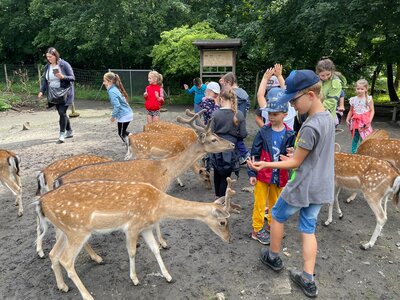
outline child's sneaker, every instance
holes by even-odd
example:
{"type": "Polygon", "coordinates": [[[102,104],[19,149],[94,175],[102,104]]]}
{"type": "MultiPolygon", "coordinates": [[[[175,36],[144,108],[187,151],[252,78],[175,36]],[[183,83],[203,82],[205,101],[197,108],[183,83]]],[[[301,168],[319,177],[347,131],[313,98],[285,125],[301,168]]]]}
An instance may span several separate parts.
{"type": "Polygon", "coordinates": [[[279,271],[283,269],[284,267],[284,266],[283,262],[279,256],[278,256],[273,259],[272,260],[269,256],[269,248],[262,248],[261,251],[261,256],[260,258],[262,262],[273,270],[275,271],[279,271]]]}
{"type": "Polygon", "coordinates": [[[251,238],[260,242],[261,244],[268,245],[270,244],[270,237],[268,233],[266,232],[264,228],[262,228],[259,232],[253,231],[251,234],[251,238]]]}
{"type": "Polygon", "coordinates": [[[65,138],[72,138],[73,136],[73,131],[72,130],[68,130],[66,134],[65,138]]]}
{"type": "Polygon", "coordinates": [[[269,234],[270,234],[270,229],[271,229],[269,224],[266,224],[264,227],[265,231],[269,234]]]}
{"type": "Polygon", "coordinates": [[[266,207],[264,215],[264,219],[268,219],[267,218],[269,212],[269,209],[270,208],[266,207]]]}
{"type": "Polygon", "coordinates": [[[303,278],[302,273],[294,270],[289,270],[289,275],[290,279],[300,287],[305,295],[312,298],[316,297],[318,294],[318,290],[315,281],[307,281],[307,280],[303,278]]]}

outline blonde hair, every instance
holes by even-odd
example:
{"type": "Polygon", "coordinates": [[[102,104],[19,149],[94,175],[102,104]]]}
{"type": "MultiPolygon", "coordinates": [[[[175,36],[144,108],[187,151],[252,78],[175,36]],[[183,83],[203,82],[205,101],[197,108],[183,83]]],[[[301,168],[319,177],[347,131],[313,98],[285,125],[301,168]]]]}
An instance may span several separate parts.
{"type": "Polygon", "coordinates": [[[321,81],[320,81],[315,84],[298,92],[298,94],[303,94],[308,92],[311,91],[320,99],[322,103],[324,99],[323,98],[322,89],[322,85],[321,81]]]}
{"type": "Polygon", "coordinates": [[[109,81],[116,85],[116,86],[121,93],[124,97],[127,102],[128,100],[128,95],[126,91],[118,74],[116,74],[112,72],[108,72],[104,74],[104,78],[109,81]]]}
{"type": "Polygon", "coordinates": [[[153,77],[153,75],[156,79],[156,81],[157,85],[158,85],[162,86],[163,80],[163,76],[159,73],[158,72],[153,70],[154,71],[150,71],[148,75],[153,77]]]}
{"type": "Polygon", "coordinates": [[[366,103],[368,103],[368,90],[369,86],[368,81],[364,79],[361,79],[356,82],[356,88],[359,85],[365,87],[363,88],[367,88],[366,89],[365,95],[366,103]]]}
{"type": "Polygon", "coordinates": [[[231,101],[232,105],[231,104],[231,108],[234,114],[233,121],[234,126],[236,127],[239,125],[239,121],[237,117],[237,110],[238,112],[237,103],[237,99],[236,94],[233,89],[225,89],[221,92],[220,97],[227,101],[231,101]]]}

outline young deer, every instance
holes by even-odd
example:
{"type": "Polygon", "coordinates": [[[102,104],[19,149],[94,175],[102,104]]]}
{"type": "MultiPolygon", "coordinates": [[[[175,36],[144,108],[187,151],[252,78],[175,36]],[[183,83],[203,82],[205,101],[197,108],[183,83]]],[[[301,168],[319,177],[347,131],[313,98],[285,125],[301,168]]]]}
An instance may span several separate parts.
{"type": "MultiPolygon", "coordinates": [[[[71,182],[83,180],[117,180],[143,182],[149,183],[162,191],[166,191],[174,179],[187,170],[191,165],[205,154],[209,152],[216,153],[234,149],[234,144],[226,140],[219,137],[211,132],[210,124],[205,128],[193,124],[198,115],[188,120],[178,117],[179,122],[190,124],[197,131],[199,136],[195,143],[192,144],[179,154],[170,158],[158,160],[136,160],[117,162],[109,162],[92,165],[83,166],[69,172],[59,177],[55,182],[55,186],[71,182]]],[[[167,248],[167,244],[161,234],[158,223],[156,227],[158,240],[163,248],[167,248]]],[[[37,250],[40,256],[41,252],[41,248],[37,245],[37,250]]],[[[87,251],[94,252],[87,244],[87,251]]],[[[41,240],[36,244],[41,246],[41,240]]]]}
{"type": "Polygon", "coordinates": [[[14,153],[10,151],[0,149],[0,182],[12,192],[16,197],[15,205],[18,206],[18,216],[23,216],[22,191],[22,187],[20,175],[20,158],[14,153]]]}
{"type": "MultiPolygon", "coordinates": [[[[400,192],[400,178],[399,174],[388,162],[371,157],[362,155],[341,153],[335,152],[335,202],[337,206],[340,218],[342,215],[339,204],[338,197],[339,193],[342,188],[362,193],[365,199],[375,215],[377,223],[371,239],[368,243],[361,245],[361,249],[367,249],[373,247],[387,219],[387,201],[393,198],[393,203],[397,206],[400,192]]],[[[333,204],[330,204],[328,220],[323,224],[328,225],[332,222],[332,216],[333,204]]]]}
{"type": "Polygon", "coordinates": [[[82,298],[86,300],[93,298],[84,286],[74,268],[75,260],[81,249],[93,233],[106,233],[118,230],[124,231],[126,236],[126,242],[130,263],[130,277],[135,286],[139,284],[135,266],[136,244],[140,233],[155,256],[160,267],[162,274],[169,283],[173,279],[166,268],[160,255],[159,248],[152,231],[153,226],[164,219],[195,219],[203,222],[223,240],[229,243],[230,233],[228,224],[230,199],[235,193],[231,188],[232,183],[229,179],[224,206],[216,203],[206,203],[182,200],[171,196],[147,183],[112,181],[92,181],[69,183],[42,196],[37,203],[36,210],[40,219],[43,230],[42,237],[46,232],[48,219],[57,229],[58,237],[56,243],[50,253],[50,257],[58,288],[66,293],[69,289],[64,281],[60,264],[64,267],[68,275],[80,291],[82,298]]]}
{"type": "Polygon", "coordinates": [[[370,156],[387,161],[400,172],[400,139],[373,139],[369,139],[364,141],[359,147],[357,151],[357,154],[365,155],[370,156]]]}
{"type": "Polygon", "coordinates": [[[37,177],[38,187],[36,194],[37,196],[45,193],[53,189],[53,184],[55,179],[61,175],[71,170],[81,166],[86,165],[103,162],[112,161],[112,159],[105,157],[94,155],[77,155],[69,157],[64,159],[58,160],[52,163],[45,168],[41,170],[37,177]]]}
{"type": "MultiPolygon", "coordinates": [[[[159,121],[148,124],[144,126],[143,131],[148,133],[152,132],[176,137],[187,147],[194,143],[198,137],[194,129],[185,127],[180,125],[168,122],[163,121],[159,121]]],[[[205,184],[208,189],[212,189],[211,183],[210,174],[205,167],[201,166],[198,161],[195,161],[191,168],[194,173],[198,175],[201,181],[205,184]]],[[[186,110],[186,114],[191,118],[197,114],[192,113],[188,110],[186,110]]],[[[180,186],[184,185],[178,176],[177,180],[180,186]]],[[[201,110],[197,115],[201,116],[201,114],[205,111],[201,110]]],[[[167,145],[167,142],[164,147],[172,147],[172,145],[167,145]]]]}

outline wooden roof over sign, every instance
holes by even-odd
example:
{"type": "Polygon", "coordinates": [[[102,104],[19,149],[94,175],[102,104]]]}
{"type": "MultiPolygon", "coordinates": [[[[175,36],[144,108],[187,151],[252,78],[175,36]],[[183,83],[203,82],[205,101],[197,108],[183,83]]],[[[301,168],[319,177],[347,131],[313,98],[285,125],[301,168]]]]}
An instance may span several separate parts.
{"type": "Polygon", "coordinates": [[[242,46],[242,42],[241,39],[220,39],[216,40],[196,40],[192,43],[200,49],[218,49],[225,48],[223,49],[232,48],[238,48],[242,46]]]}

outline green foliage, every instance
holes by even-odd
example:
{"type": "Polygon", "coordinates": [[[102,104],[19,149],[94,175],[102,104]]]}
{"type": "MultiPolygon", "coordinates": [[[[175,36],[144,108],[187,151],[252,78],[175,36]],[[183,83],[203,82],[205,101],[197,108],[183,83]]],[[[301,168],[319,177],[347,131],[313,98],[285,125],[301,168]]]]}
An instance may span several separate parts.
{"type": "Polygon", "coordinates": [[[191,43],[196,40],[205,39],[223,39],[228,37],[219,33],[218,33],[206,22],[200,22],[191,27],[186,25],[167,31],[161,32],[161,41],[153,47],[151,54],[154,66],[162,72],[164,76],[175,77],[194,76],[199,73],[199,49],[191,43]]]}

